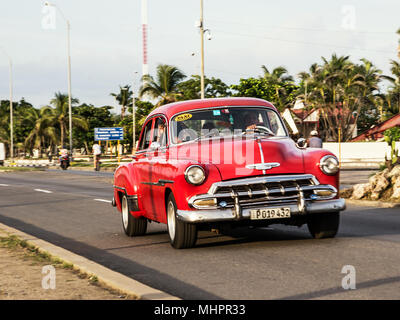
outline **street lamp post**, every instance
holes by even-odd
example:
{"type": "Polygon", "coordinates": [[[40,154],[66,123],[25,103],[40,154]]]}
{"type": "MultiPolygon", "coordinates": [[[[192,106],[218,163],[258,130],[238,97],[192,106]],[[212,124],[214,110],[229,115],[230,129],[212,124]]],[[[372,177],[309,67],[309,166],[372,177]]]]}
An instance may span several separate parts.
{"type": "Polygon", "coordinates": [[[133,131],[132,135],[133,140],[132,145],[132,154],[134,154],[136,150],[136,141],[135,137],[136,125],[135,126],[136,119],[136,115],[135,96],[135,91],[134,87],[135,83],[135,76],[138,72],[135,71],[133,76],[132,91],[132,117],[133,125],[132,129],[133,131]]]}
{"type": "Polygon", "coordinates": [[[71,65],[70,44],[70,23],[68,19],[66,19],[63,13],[59,7],[54,4],[49,2],[45,2],[46,7],[47,6],[52,6],[56,8],[66,23],[67,29],[67,55],[68,77],[68,98],[69,120],[69,134],[70,154],[72,158],[73,143],[72,138],[72,105],[71,84],[71,65]]]}
{"type": "Polygon", "coordinates": [[[0,47],[8,59],[9,63],[9,93],[10,113],[10,155],[11,163],[15,162],[14,161],[14,145],[13,141],[14,141],[13,135],[14,135],[13,114],[13,86],[12,65],[12,60],[10,56],[7,53],[4,48],[0,47]]]}
{"type": "Polygon", "coordinates": [[[201,99],[205,99],[205,85],[204,64],[204,34],[208,32],[208,40],[211,40],[211,33],[209,29],[204,29],[203,8],[203,0],[200,0],[200,19],[199,24],[201,40],[201,99]]]}
{"type": "Polygon", "coordinates": [[[204,99],[205,95],[204,88],[204,33],[203,14],[203,0],[200,0],[200,26],[201,46],[201,99],[204,99]]]}

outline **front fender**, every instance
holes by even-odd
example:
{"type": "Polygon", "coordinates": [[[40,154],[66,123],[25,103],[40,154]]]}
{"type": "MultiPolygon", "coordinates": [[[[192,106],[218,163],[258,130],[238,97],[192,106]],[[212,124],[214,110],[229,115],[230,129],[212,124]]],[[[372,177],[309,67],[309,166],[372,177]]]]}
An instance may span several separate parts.
{"type": "MultiPolygon", "coordinates": [[[[304,161],[305,173],[313,174],[318,180],[322,184],[328,184],[333,186],[339,191],[339,185],[340,170],[334,175],[327,175],[321,170],[319,165],[321,158],[327,155],[331,155],[336,156],[328,150],[322,149],[311,148],[304,150],[304,161]]],[[[339,192],[338,193],[337,197],[339,197],[339,192]]]]}
{"type": "Polygon", "coordinates": [[[183,210],[192,210],[188,203],[189,199],[194,195],[207,193],[212,184],[215,182],[221,181],[222,179],[221,175],[217,167],[213,164],[200,164],[196,162],[190,161],[184,161],[183,163],[179,164],[176,177],[175,176],[174,182],[171,186],[171,189],[174,195],[175,199],[178,209],[183,210]],[[206,179],[202,185],[196,186],[191,184],[187,182],[185,178],[184,173],[187,167],[194,164],[197,164],[202,166],[205,170],[206,174],[206,179]]]}

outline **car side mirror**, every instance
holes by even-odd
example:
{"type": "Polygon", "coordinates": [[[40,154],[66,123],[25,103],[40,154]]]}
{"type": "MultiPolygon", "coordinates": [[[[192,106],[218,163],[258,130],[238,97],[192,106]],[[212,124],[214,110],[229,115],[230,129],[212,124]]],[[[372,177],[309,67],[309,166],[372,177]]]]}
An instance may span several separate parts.
{"type": "Polygon", "coordinates": [[[296,143],[299,148],[305,148],[306,146],[306,139],[303,138],[299,138],[296,143]]]}
{"type": "Polygon", "coordinates": [[[154,151],[159,149],[161,146],[159,142],[156,141],[152,142],[152,143],[150,147],[150,149],[154,151]]]}

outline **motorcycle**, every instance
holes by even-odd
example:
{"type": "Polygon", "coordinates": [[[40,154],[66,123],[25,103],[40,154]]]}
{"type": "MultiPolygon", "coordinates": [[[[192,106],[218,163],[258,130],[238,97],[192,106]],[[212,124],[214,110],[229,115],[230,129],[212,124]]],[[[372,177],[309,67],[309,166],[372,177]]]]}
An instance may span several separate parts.
{"type": "Polygon", "coordinates": [[[59,158],[60,166],[63,170],[67,170],[67,169],[70,165],[70,158],[68,154],[69,153],[62,153],[60,157],[59,158]]]}

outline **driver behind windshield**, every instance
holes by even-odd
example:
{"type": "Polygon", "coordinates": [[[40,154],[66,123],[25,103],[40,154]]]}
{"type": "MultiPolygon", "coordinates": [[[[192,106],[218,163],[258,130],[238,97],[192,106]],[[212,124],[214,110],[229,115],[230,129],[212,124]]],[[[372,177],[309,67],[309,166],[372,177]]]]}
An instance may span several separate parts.
{"type": "Polygon", "coordinates": [[[256,129],[257,126],[264,126],[266,125],[262,122],[259,122],[259,113],[255,112],[248,112],[244,114],[244,118],[245,130],[252,130],[256,129]]]}

